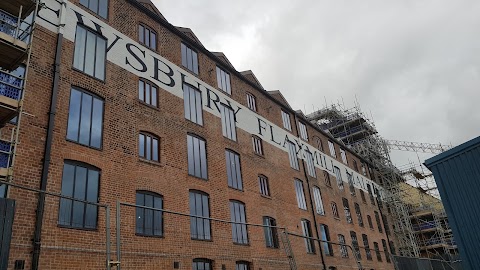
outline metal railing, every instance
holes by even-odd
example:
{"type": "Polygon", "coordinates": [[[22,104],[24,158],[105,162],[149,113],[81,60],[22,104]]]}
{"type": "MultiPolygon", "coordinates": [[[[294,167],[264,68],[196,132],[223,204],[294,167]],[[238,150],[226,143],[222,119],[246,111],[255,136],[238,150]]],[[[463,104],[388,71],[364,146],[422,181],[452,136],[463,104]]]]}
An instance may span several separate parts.
{"type": "Polygon", "coordinates": [[[22,41],[28,43],[28,40],[33,28],[32,25],[25,20],[20,19],[22,13],[22,9],[20,9],[19,15],[15,16],[4,11],[0,9],[0,31],[14,38],[22,41]]]}

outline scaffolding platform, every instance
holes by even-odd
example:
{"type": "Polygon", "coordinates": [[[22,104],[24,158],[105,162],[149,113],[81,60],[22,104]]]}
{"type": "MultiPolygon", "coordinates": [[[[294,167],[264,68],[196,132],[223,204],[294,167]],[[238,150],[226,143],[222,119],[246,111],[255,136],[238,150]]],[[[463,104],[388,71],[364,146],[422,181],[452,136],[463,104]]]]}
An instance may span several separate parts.
{"type": "Polygon", "coordinates": [[[27,16],[35,9],[36,3],[35,1],[31,0],[1,0],[0,3],[0,10],[2,10],[8,13],[13,14],[18,14],[21,9],[22,11],[22,16],[19,18],[23,19],[27,16]]]}

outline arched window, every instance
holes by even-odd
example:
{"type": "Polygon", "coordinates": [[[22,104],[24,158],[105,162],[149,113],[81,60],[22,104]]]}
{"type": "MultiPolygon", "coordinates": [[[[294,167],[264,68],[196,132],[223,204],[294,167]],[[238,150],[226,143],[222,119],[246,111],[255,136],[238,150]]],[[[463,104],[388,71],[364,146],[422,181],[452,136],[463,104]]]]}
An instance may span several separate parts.
{"type": "Polygon", "coordinates": [[[159,162],[160,156],[159,158],[160,148],[160,139],[154,135],[149,133],[144,132],[140,132],[139,135],[139,157],[146,160],[152,161],[159,162]]]}
{"type": "Polygon", "coordinates": [[[191,232],[191,238],[199,240],[211,240],[211,224],[210,219],[209,199],[209,195],[204,192],[196,190],[190,190],[189,197],[190,215],[197,216],[201,216],[199,217],[195,217],[191,217],[191,226],[190,224],[191,232]],[[207,219],[199,218],[204,217],[207,219]]]}
{"type": "Polygon", "coordinates": [[[234,243],[241,244],[248,244],[248,237],[246,221],[246,217],[245,204],[242,202],[234,200],[230,200],[230,207],[232,226],[232,238],[234,243]]]}
{"type": "Polygon", "coordinates": [[[84,229],[94,229],[97,227],[98,207],[97,205],[86,203],[98,203],[99,193],[100,170],[97,168],[87,164],[75,161],[65,161],[63,170],[62,181],[62,187],[61,194],[64,196],[70,197],[87,202],[75,201],[70,199],[60,198],[59,218],[58,223],[61,226],[84,229]]]}
{"type": "Polygon", "coordinates": [[[146,236],[163,236],[163,212],[158,210],[150,209],[152,208],[159,209],[163,209],[163,197],[159,194],[153,192],[147,191],[136,191],[136,234],[146,236]]]}

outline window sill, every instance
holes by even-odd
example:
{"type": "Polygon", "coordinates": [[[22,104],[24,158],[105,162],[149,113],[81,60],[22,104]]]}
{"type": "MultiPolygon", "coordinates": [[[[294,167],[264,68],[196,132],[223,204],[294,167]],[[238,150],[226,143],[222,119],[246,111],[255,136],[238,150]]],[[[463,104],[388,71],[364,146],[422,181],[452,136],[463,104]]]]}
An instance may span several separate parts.
{"type": "Polygon", "coordinates": [[[152,238],[164,238],[164,236],[162,235],[149,235],[147,234],[135,233],[135,236],[143,237],[152,238]]]}
{"type": "Polygon", "coordinates": [[[94,232],[98,232],[98,228],[84,228],[76,227],[65,225],[57,224],[58,229],[59,228],[66,229],[70,229],[83,231],[94,232]]]}
{"type": "Polygon", "coordinates": [[[140,163],[141,162],[155,166],[163,167],[165,165],[161,163],[163,162],[158,162],[145,159],[141,158],[139,158],[140,163]]]}
{"type": "Polygon", "coordinates": [[[213,242],[213,240],[211,239],[204,239],[192,238],[190,239],[194,241],[205,242],[213,242]]]}
{"type": "Polygon", "coordinates": [[[189,174],[187,175],[189,176],[200,180],[207,181],[208,181],[208,175],[207,178],[204,178],[189,174]]]}
{"type": "Polygon", "coordinates": [[[248,243],[239,243],[233,242],[234,245],[241,246],[249,247],[251,245],[248,243]]]}
{"type": "MultiPolygon", "coordinates": [[[[72,67],[72,71],[73,70],[82,74],[86,76],[95,80],[104,84],[106,84],[106,78],[104,79],[103,80],[92,75],[85,73],[85,72],[74,67],[72,67]]],[[[105,77],[106,75],[107,60],[105,63],[105,77]]]]}
{"type": "Polygon", "coordinates": [[[255,156],[257,156],[257,157],[265,159],[265,158],[264,154],[260,154],[256,152],[254,152],[255,156]]]}
{"type": "MultiPolygon", "coordinates": [[[[157,107],[143,101],[139,99],[138,100],[140,104],[155,110],[159,111],[161,110],[157,107]]],[[[157,103],[158,105],[158,100],[157,103]]]]}
{"type": "Polygon", "coordinates": [[[267,195],[260,194],[261,196],[262,197],[266,199],[272,200],[271,196],[267,196],[267,195]]]}
{"type": "Polygon", "coordinates": [[[340,218],[338,217],[334,217],[335,220],[340,221],[340,218]]]}
{"type": "MultiPolygon", "coordinates": [[[[68,142],[78,145],[89,148],[93,150],[101,151],[104,149],[101,147],[99,148],[88,145],[83,144],[79,142],[66,138],[65,140],[68,142]]],[[[103,141],[103,138],[102,139],[103,141]]]]}
{"type": "Polygon", "coordinates": [[[228,186],[228,188],[236,191],[243,192],[245,191],[242,189],[238,189],[234,187],[228,186]]]}

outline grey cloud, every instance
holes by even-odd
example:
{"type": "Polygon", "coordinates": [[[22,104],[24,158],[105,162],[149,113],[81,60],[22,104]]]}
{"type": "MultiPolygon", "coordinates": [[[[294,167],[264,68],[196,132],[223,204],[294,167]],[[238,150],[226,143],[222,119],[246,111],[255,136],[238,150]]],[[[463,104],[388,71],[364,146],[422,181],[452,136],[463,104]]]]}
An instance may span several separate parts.
{"type": "MultiPolygon", "coordinates": [[[[347,107],[352,106],[356,97],[364,111],[371,112],[380,133],[384,138],[413,141],[458,144],[479,135],[480,114],[476,112],[480,96],[480,36],[477,31],[480,27],[480,2],[473,0],[445,0],[345,1],[285,1],[221,1],[217,0],[201,1],[180,1],[156,0],[155,4],[172,24],[191,28],[210,51],[223,51],[238,70],[252,69],[266,89],[280,89],[293,107],[311,112],[312,106],[316,108],[323,107],[325,98],[329,103],[343,100],[347,107]]],[[[394,160],[399,165],[418,158],[414,154],[393,153],[394,160]]]]}

